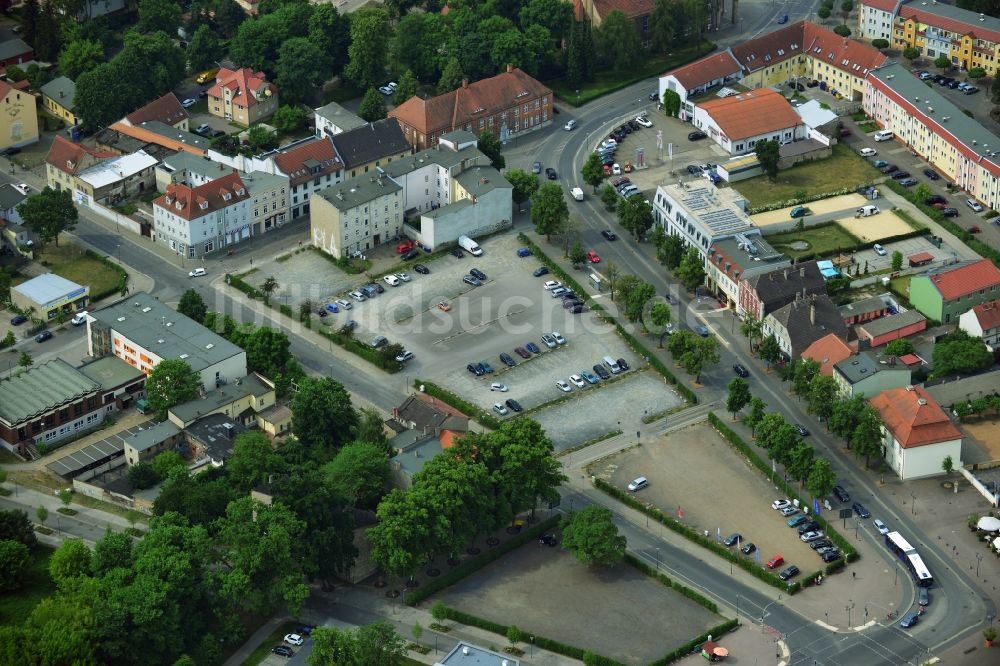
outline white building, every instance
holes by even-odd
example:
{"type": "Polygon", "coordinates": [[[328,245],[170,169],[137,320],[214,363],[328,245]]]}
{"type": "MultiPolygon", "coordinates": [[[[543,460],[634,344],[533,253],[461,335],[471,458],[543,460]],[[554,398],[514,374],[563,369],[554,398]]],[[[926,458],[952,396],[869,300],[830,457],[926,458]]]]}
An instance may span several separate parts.
{"type": "Polygon", "coordinates": [[[167,245],[174,251],[189,258],[201,257],[251,238],[251,196],[237,172],[232,172],[219,178],[195,187],[180,183],[167,185],[166,193],[153,201],[154,219],[154,241],[167,245]]]}
{"type": "Polygon", "coordinates": [[[981,338],[991,351],[995,351],[1000,345],[1000,300],[994,300],[976,305],[959,317],[959,327],[973,337],[981,338]]]}
{"type": "Polygon", "coordinates": [[[790,103],[781,95],[768,87],[697,103],[694,108],[693,125],[703,131],[730,155],[753,152],[758,141],[775,140],[781,143],[807,138],[807,128],[790,103]]]}
{"type": "Polygon", "coordinates": [[[653,201],[654,222],[662,227],[667,234],[681,236],[688,247],[695,247],[706,258],[710,247],[719,241],[727,238],[759,236],[761,231],[753,223],[746,211],[746,201],[736,190],[729,188],[719,189],[707,181],[696,180],[691,182],[658,186],[653,201]]]}
{"type": "Polygon", "coordinates": [[[320,138],[327,137],[346,132],[367,125],[368,123],[336,102],[332,102],[314,110],[315,137],[320,138]]]}
{"type": "Polygon", "coordinates": [[[682,67],[678,68],[659,78],[658,89],[658,100],[662,102],[664,93],[669,89],[679,95],[682,105],[687,101],[688,97],[696,95],[718,85],[737,82],[742,78],[743,72],[739,63],[728,50],[707,56],[682,67]]]}
{"type": "Polygon", "coordinates": [[[869,402],[879,412],[883,425],[883,447],[885,460],[903,481],[943,474],[942,463],[949,455],[955,468],[961,465],[962,434],[940,407],[921,386],[907,386],[884,391],[869,402]]]}
{"type": "Polygon", "coordinates": [[[894,11],[899,0],[863,0],[857,4],[858,14],[858,37],[869,40],[884,39],[892,43],[892,34],[895,17],[894,11]]]}
{"type": "Polygon", "coordinates": [[[114,305],[88,314],[87,329],[88,354],[95,358],[111,355],[117,356],[147,375],[160,361],[170,359],[182,359],[200,376],[204,391],[213,391],[218,387],[247,376],[246,353],[237,346],[189,318],[168,307],[147,293],[139,292],[114,305]]]}

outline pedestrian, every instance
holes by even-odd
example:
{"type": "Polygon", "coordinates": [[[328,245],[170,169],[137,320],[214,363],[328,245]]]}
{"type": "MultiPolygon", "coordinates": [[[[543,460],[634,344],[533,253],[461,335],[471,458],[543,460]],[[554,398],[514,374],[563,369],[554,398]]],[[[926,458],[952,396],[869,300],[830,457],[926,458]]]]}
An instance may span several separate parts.
{"type": "Polygon", "coordinates": [[[852,579],[856,579],[856,572],[852,571],[852,579]]]}

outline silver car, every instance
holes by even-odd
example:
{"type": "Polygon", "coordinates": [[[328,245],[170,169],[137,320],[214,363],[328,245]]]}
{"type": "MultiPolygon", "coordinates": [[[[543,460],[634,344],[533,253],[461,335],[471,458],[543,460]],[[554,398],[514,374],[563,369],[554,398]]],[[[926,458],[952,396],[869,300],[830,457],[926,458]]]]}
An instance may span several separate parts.
{"type": "Polygon", "coordinates": [[[550,335],[546,334],[541,335],[541,339],[545,345],[549,348],[556,348],[557,344],[556,340],[550,335]]]}

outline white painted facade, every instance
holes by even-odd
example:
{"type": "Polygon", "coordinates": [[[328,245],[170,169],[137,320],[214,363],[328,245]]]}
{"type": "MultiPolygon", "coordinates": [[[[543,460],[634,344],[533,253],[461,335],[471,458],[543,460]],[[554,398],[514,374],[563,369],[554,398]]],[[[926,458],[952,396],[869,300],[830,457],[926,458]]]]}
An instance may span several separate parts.
{"type": "Polygon", "coordinates": [[[942,463],[946,457],[950,455],[955,467],[961,466],[961,456],[962,440],[958,439],[904,449],[891,433],[883,426],[882,430],[884,438],[885,458],[887,463],[894,472],[904,481],[940,475],[944,473],[942,469],[942,463]]]}
{"type": "Polygon", "coordinates": [[[808,130],[803,122],[795,125],[766,133],[743,138],[730,138],[719,126],[710,113],[700,106],[695,105],[692,124],[703,131],[716,143],[731,156],[753,152],[758,141],[775,140],[780,143],[808,138],[808,130]]]}
{"type": "Polygon", "coordinates": [[[858,37],[868,40],[883,39],[892,42],[892,28],[894,20],[894,15],[892,11],[887,11],[862,3],[858,4],[858,37]]]}
{"type": "Polygon", "coordinates": [[[981,338],[986,345],[992,350],[996,350],[1000,345],[1000,325],[991,327],[984,330],[983,326],[974,309],[971,309],[960,315],[959,320],[959,328],[963,330],[973,337],[981,338]]]}
{"type": "Polygon", "coordinates": [[[224,247],[249,239],[251,232],[251,199],[247,198],[233,199],[229,204],[221,208],[209,211],[207,202],[203,203],[205,214],[189,220],[175,212],[171,206],[160,206],[154,202],[154,228],[157,242],[167,244],[172,251],[186,253],[187,258],[196,258],[219,250],[224,247]]]}

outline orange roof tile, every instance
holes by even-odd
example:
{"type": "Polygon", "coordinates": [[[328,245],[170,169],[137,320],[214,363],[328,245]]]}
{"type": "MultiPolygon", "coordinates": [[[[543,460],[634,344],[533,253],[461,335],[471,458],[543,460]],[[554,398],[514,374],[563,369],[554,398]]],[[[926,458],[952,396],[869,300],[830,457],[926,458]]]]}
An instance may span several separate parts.
{"type": "Polygon", "coordinates": [[[813,23],[800,21],[732,47],[731,50],[736,59],[747,72],[752,72],[803,54],[807,54],[829,65],[861,77],[865,76],[868,71],[884,63],[887,57],[873,47],[840,36],[832,31],[813,23]]]}
{"type": "Polygon", "coordinates": [[[635,18],[652,14],[654,7],[652,0],[594,0],[593,5],[598,15],[602,20],[607,18],[610,13],[617,10],[621,12],[628,18],[635,18]]]}
{"type": "Polygon", "coordinates": [[[850,347],[833,332],[811,343],[802,353],[801,358],[818,361],[821,365],[820,373],[831,377],[834,365],[850,357],[853,353],[850,347]]]}
{"type": "Polygon", "coordinates": [[[149,103],[126,116],[126,120],[134,126],[149,121],[159,121],[171,126],[176,125],[189,117],[187,112],[172,91],[161,97],[149,103]]]}
{"type": "Polygon", "coordinates": [[[908,387],[885,390],[869,402],[878,411],[885,426],[904,449],[958,439],[962,439],[962,434],[940,407],[921,386],[908,387]]]}
{"type": "Polygon", "coordinates": [[[343,164],[337,156],[329,136],[301,144],[276,156],[275,162],[281,171],[290,178],[290,185],[295,186],[329,173],[335,173],[343,168],[343,164]],[[318,166],[318,171],[313,169],[318,166]]]}
{"type": "Polygon", "coordinates": [[[916,365],[922,362],[920,358],[915,354],[906,354],[899,357],[899,361],[908,366],[916,365]]]}
{"type": "Polygon", "coordinates": [[[223,98],[223,88],[233,91],[232,103],[245,107],[249,107],[258,103],[257,95],[263,95],[266,90],[276,90],[274,84],[268,82],[263,72],[255,72],[249,68],[242,68],[238,70],[231,70],[223,68],[216,74],[216,83],[207,92],[208,97],[223,98]],[[254,93],[248,95],[248,91],[254,93]]]}
{"type": "Polygon", "coordinates": [[[986,331],[995,328],[1000,327],[1000,299],[975,305],[972,309],[983,331],[986,331]]]}
{"type": "Polygon", "coordinates": [[[57,133],[46,157],[46,163],[70,175],[74,175],[80,171],[100,163],[105,160],[117,157],[116,153],[101,152],[80,144],[74,143],[57,133]]]}
{"type": "Polygon", "coordinates": [[[196,135],[176,130],[178,138],[169,138],[160,133],[148,129],[144,126],[130,126],[124,123],[119,122],[113,124],[109,128],[136,139],[178,151],[184,151],[201,157],[207,153],[206,148],[190,144],[183,140],[183,137],[196,137],[195,141],[201,138],[196,135]]]}
{"type": "Polygon", "coordinates": [[[988,258],[960,264],[926,274],[946,302],[966,295],[971,294],[1000,283],[1000,270],[988,258]]]}
{"type": "Polygon", "coordinates": [[[725,135],[731,140],[743,139],[756,136],[802,124],[802,120],[791,105],[782,95],[767,87],[728,97],[710,100],[697,105],[710,115],[725,135]]]}
{"type": "Polygon", "coordinates": [[[165,209],[187,220],[196,219],[250,197],[238,173],[234,171],[224,176],[194,188],[180,183],[167,185],[166,193],[154,200],[154,205],[165,209]]]}
{"type": "Polygon", "coordinates": [[[742,71],[740,65],[729,51],[725,51],[718,53],[712,54],[667,73],[678,80],[685,88],[689,90],[714,80],[722,79],[730,75],[739,75],[742,71]]]}

